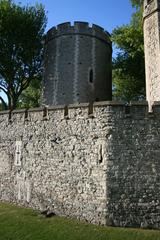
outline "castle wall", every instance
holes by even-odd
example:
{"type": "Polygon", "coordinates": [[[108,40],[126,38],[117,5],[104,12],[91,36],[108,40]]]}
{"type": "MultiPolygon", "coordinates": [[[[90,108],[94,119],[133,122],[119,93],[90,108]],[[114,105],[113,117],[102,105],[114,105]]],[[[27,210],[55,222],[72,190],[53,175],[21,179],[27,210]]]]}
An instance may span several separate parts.
{"type": "Polygon", "coordinates": [[[160,105],[154,105],[152,114],[148,114],[148,106],[144,104],[144,106],[139,103],[135,103],[127,110],[126,114],[117,111],[116,114],[112,114],[111,123],[112,127],[111,129],[109,147],[109,155],[107,158],[107,205],[107,219],[109,220],[109,224],[116,226],[145,227],[158,228],[160,227],[160,105]]]}
{"type": "Polygon", "coordinates": [[[70,108],[67,117],[63,106],[48,110],[48,115],[43,118],[43,110],[41,109],[30,111],[24,120],[26,113],[22,112],[13,112],[10,122],[7,114],[0,113],[0,199],[6,201],[17,203],[43,210],[47,207],[58,215],[62,215],[84,219],[96,223],[105,223],[106,174],[104,170],[105,166],[106,158],[103,159],[103,163],[101,163],[101,147],[105,142],[105,132],[102,126],[106,123],[106,116],[100,115],[101,111],[98,107],[95,113],[97,117],[93,118],[88,116],[88,103],[78,108],[70,108]]]}
{"type": "Polygon", "coordinates": [[[20,111],[14,111],[10,114],[5,112],[0,112],[0,200],[17,203],[43,210],[48,208],[57,214],[84,219],[92,223],[105,224],[115,226],[126,226],[159,227],[160,221],[160,158],[160,105],[155,105],[152,114],[148,112],[148,108],[146,104],[133,103],[129,108],[120,103],[110,102],[94,103],[93,110],[91,105],[83,104],[75,106],[70,105],[68,109],[62,106],[54,108],[29,110],[28,112],[20,111]]]}

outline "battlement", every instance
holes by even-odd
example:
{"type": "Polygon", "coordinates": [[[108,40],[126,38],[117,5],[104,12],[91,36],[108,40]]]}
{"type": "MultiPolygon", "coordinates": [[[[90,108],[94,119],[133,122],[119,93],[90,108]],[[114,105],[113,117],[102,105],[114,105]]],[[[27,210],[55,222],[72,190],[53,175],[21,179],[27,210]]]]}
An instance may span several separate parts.
{"type": "Polygon", "coordinates": [[[111,45],[110,34],[101,27],[97,25],[94,24],[93,23],[91,27],[88,22],[85,22],[75,21],[73,27],[70,22],[66,22],[58,25],[57,26],[52,28],[47,32],[45,40],[46,43],[54,38],[56,38],[65,35],[83,35],[87,36],[94,37],[111,45]]]}
{"type": "Polygon", "coordinates": [[[49,30],[45,37],[44,84],[44,91],[43,102],[47,107],[9,111],[0,111],[0,200],[16,203],[43,211],[47,209],[57,215],[74,217],[98,224],[125,227],[139,227],[160,228],[160,166],[160,102],[159,93],[160,89],[159,50],[159,44],[160,0],[144,0],[144,44],[145,48],[147,101],[131,102],[127,104],[123,102],[111,101],[112,92],[111,75],[111,61],[112,45],[109,33],[102,28],[94,24],[90,25],[86,22],[63,23],[49,30]]]}
{"type": "Polygon", "coordinates": [[[153,111],[151,112],[148,111],[148,104],[146,101],[142,102],[132,102],[127,105],[123,102],[111,101],[105,101],[103,102],[85,103],[65,105],[54,106],[41,108],[25,109],[9,111],[0,111],[0,117],[2,121],[7,121],[11,122],[16,119],[22,121],[32,121],[32,119],[43,120],[48,120],[55,115],[57,119],[67,119],[67,120],[79,117],[90,118],[97,118],[101,112],[109,113],[114,116],[114,112],[115,113],[119,114],[119,118],[143,119],[146,118],[155,118],[160,117],[160,102],[155,102],[153,106],[153,111]]]}
{"type": "Polygon", "coordinates": [[[130,226],[160,228],[159,218],[160,216],[160,203],[159,205],[160,193],[159,189],[160,181],[159,161],[160,151],[160,102],[155,102],[152,114],[148,110],[148,102],[132,102],[128,105],[122,102],[110,101],[100,102],[55,106],[40,108],[9,111],[0,112],[0,180],[1,184],[0,195],[0,200],[12,202],[42,210],[48,209],[58,215],[74,217],[98,224],[117,226],[130,226]]]}

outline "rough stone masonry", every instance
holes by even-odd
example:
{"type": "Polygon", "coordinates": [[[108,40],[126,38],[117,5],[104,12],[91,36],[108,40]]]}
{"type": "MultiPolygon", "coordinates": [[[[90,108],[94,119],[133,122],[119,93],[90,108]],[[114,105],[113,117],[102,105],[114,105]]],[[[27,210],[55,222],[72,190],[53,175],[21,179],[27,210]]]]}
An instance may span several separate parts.
{"type": "MultiPolygon", "coordinates": [[[[150,74],[150,81],[147,76],[147,92],[148,102],[133,102],[127,106],[119,102],[110,101],[102,102],[86,103],[67,105],[55,106],[26,110],[15,110],[11,112],[0,112],[0,200],[14,203],[42,210],[48,209],[59,215],[67,216],[85,220],[92,223],[115,226],[123,226],[160,228],[160,102],[153,102],[159,100],[158,89],[160,82],[157,68],[159,57],[153,47],[159,40],[159,34],[155,34],[159,23],[159,0],[146,0],[144,4],[145,10],[150,13],[144,18],[145,43],[147,47],[146,67],[150,74]],[[150,36],[149,20],[155,24],[150,36]]],[[[58,99],[55,93],[52,100],[58,99]]],[[[56,57],[60,55],[58,48],[56,57]]],[[[62,92],[64,84],[60,84],[62,92]]],[[[56,64],[54,69],[59,69],[56,64]]],[[[78,39],[74,43],[78,45],[78,39]]],[[[76,80],[74,83],[77,90],[76,80]]],[[[75,74],[73,80],[77,79],[75,74]]],[[[74,103],[75,98],[71,98],[74,103]]]]}
{"type": "Polygon", "coordinates": [[[144,43],[145,57],[146,79],[146,97],[149,104],[149,110],[152,111],[152,106],[155,100],[156,101],[160,101],[160,0],[144,0],[143,24],[144,34],[144,43]]]}
{"type": "Polygon", "coordinates": [[[147,103],[133,103],[130,108],[120,103],[112,102],[94,103],[93,109],[88,104],[70,105],[67,110],[64,106],[45,109],[34,109],[27,112],[23,111],[13,111],[11,115],[6,112],[0,112],[0,200],[7,201],[42,210],[49,209],[59,215],[74,217],[86,220],[93,223],[116,226],[160,227],[160,167],[159,163],[160,149],[160,105],[154,105],[154,113],[148,113],[148,108],[147,103]]]}

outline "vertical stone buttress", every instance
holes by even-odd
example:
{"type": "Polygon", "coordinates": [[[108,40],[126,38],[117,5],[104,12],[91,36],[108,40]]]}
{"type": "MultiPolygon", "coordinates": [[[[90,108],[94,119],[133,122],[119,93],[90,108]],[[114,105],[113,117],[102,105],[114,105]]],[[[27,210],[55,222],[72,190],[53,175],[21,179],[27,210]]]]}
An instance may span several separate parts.
{"type": "Polygon", "coordinates": [[[146,80],[146,97],[149,104],[149,111],[152,111],[152,106],[155,100],[156,101],[160,101],[160,0],[144,0],[144,10],[143,17],[144,21],[143,25],[144,33],[144,42],[145,58],[146,80]]]}
{"type": "Polygon", "coordinates": [[[59,50],[59,40],[57,37],[56,42],[56,54],[55,58],[54,71],[54,82],[52,92],[53,90],[53,105],[57,105],[57,100],[58,84],[59,74],[58,70],[58,66],[59,50]]]}
{"type": "MultiPolygon", "coordinates": [[[[90,72],[92,69],[93,73],[93,82],[95,82],[96,76],[96,40],[94,37],[92,40],[92,59],[90,72]]],[[[95,92],[95,85],[93,84],[91,84],[92,91],[95,92]]],[[[93,30],[93,35],[95,35],[95,30],[93,30]]]]}
{"type": "Polygon", "coordinates": [[[79,102],[78,89],[78,78],[79,72],[78,74],[79,69],[78,69],[79,53],[79,35],[76,35],[75,38],[75,44],[74,48],[75,46],[74,55],[74,73],[73,88],[73,101],[76,102],[74,103],[79,102]]]}

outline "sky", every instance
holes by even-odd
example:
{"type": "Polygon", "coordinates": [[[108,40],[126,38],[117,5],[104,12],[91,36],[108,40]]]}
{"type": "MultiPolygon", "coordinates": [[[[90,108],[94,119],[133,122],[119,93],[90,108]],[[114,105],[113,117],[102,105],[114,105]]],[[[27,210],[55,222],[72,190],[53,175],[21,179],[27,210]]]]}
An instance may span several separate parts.
{"type": "Polygon", "coordinates": [[[75,21],[84,21],[88,22],[92,24],[93,23],[99,25],[109,32],[111,32],[116,27],[125,24],[129,23],[131,15],[133,11],[132,7],[129,0],[72,0],[16,0],[13,2],[19,3],[20,1],[22,5],[27,5],[25,4],[33,5],[37,2],[42,3],[45,7],[47,14],[48,19],[47,30],[54,26],[64,22],[69,22],[73,23],[75,21]]]}
{"type": "MultiPolygon", "coordinates": [[[[130,19],[133,12],[133,9],[131,5],[130,0],[12,0],[16,3],[20,3],[22,5],[34,5],[37,3],[42,3],[45,7],[47,15],[48,21],[46,31],[47,31],[52,27],[64,22],[70,22],[73,24],[74,21],[83,21],[99,25],[109,32],[111,33],[114,28],[130,22],[130,19]]],[[[116,54],[116,50],[114,47],[113,55],[115,58],[116,54]]],[[[0,93],[5,99],[4,94],[0,93]]]]}

